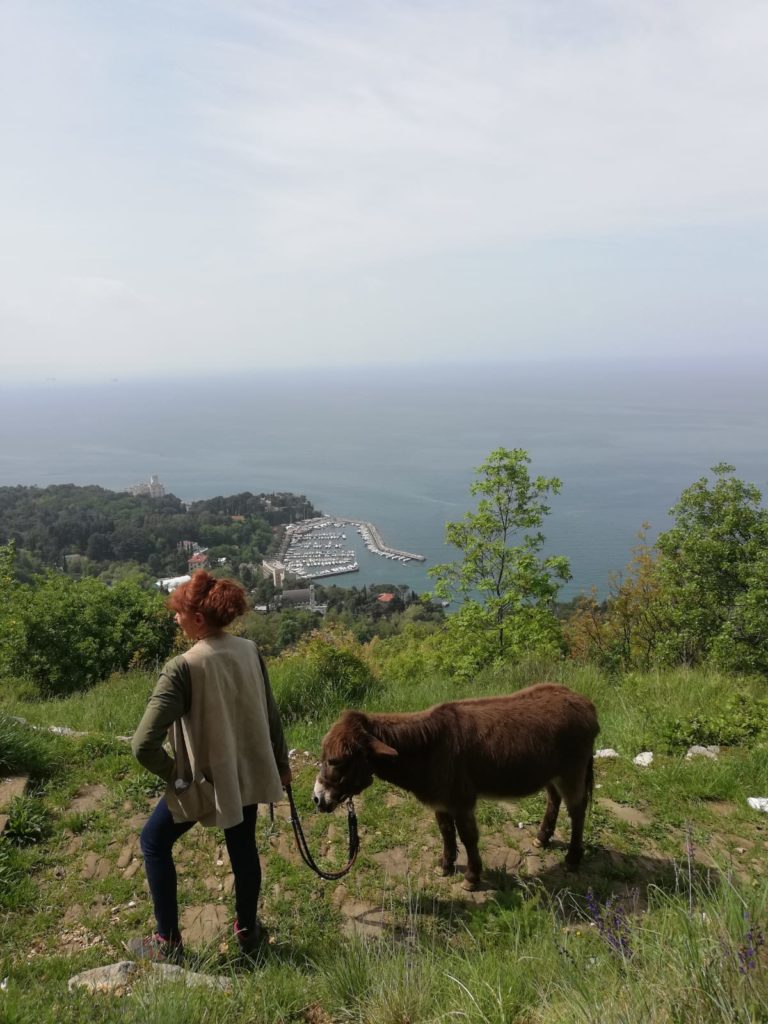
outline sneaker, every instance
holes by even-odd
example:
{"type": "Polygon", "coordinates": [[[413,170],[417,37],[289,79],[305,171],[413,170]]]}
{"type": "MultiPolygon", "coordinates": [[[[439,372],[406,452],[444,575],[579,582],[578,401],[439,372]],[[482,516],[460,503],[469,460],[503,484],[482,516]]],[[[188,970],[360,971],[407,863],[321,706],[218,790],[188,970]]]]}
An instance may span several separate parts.
{"type": "Polygon", "coordinates": [[[234,923],[233,932],[241,952],[246,955],[253,956],[262,951],[269,941],[269,936],[265,927],[257,920],[254,928],[241,928],[236,920],[234,923]]]}
{"type": "Polygon", "coordinates": [[[181,939],[167,939],[158,933],[154,933],[150,936],[132,939],[124,943],[124,947],[135,959],[163,963],[179,964],[183,959],[183,945],[181,939]]]}

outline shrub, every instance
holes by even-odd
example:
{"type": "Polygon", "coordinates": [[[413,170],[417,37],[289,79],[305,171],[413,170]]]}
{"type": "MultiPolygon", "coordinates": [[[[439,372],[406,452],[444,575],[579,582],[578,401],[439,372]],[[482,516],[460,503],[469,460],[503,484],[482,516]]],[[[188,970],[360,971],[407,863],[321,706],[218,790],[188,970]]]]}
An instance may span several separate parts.
{"type": "Polygon", "coordinates": [[[664,729],[664,738],[671,748],[686,748],[692,745],[721,745],[726,746],[744,744],[762,734],[768,733],[768,699],[756,700],[743,693],[739,693],[726,700],[718,710],[710,714],[698,713],[686,719],[677,718],[668,722],[664,729]]]}
{"type": "Polygon", "coordinates": [[[294,652],[282,656],[274,665],[271,674],[275,695],[282,717],[288,722],[306,718],[315,719],[329,716],[348,706],[360,703],[372,689],[375,679],[362,657],[361,647],[345,631],[315,631],[301,643],[294,652]]]}
{"type": "Polygon", "coordinates": [[[15,585],[10,592],[12,604],[9,619],[15,627],[0,654],[5,670],[12,675],[30,677],[44,694],[62,694],[85,688],[115,671],[158,661],[166,657],[172,647],[176,627],[159,594],[143,590],[135,583],[123,582],[110,587],[95,579],[73,580],[51,573],[34,586],[15,585]]]}

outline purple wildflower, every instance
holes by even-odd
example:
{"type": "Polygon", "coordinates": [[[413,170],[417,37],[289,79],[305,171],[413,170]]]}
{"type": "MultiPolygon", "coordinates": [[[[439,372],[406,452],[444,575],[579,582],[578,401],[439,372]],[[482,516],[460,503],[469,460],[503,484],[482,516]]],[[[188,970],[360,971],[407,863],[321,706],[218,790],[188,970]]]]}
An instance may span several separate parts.
{"type": "Polygon", "coordinates": [[[587,907],[590,915],[595,924],[600,935],[612,951],[623,958],[628,959],[632,957],[633,953],[631,946],[629,925],[624,908],[614,894],[610,895],[602,907],[593,891],[589,889],[586,896],[587,907]]]}
{"type": "Polygon", "coordinates": [[[765,943],[765,937],[763,931],[751,923],[749,912],[745,910],[744,919],[748,926],[742,945],[736,951],[740,973],[745,975],[757,968],[757,952],[765,943]]]}

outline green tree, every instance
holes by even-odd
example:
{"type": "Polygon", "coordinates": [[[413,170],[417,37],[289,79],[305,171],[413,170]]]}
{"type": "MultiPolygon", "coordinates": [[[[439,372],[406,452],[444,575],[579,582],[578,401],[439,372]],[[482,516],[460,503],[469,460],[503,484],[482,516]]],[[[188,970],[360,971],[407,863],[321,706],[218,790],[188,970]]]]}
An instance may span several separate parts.
{"type": "Polygon", "coordinates": [[[446,635],[458,641],[455,647],[467,675],[488,663],[561,647],[560,629],[552,607],[561,584],[571,578],[569,563],[565,556],[542,556],[541,551],[545,539],[540,529],[545,516],[549,513],[548,495],[560,493],[561,482],[558,478],[530,477],[530,458],[525,450],[498,448],[476,470],[478,478],[471,486],[470,493],[479,498],[476,509],[465,514],[463,520],[446,524],[446,541],[461,552],[461,560],[432,567],[430,574],[436,581],[435,592],[441,599],[462,600],[462,608],[447,620],[446,635]]]}
{"type": "Polygon", "coordinates": [[[705,476],[684,491],[671,512],[675,520],[673,528],[660,535],[656,543],[661,555],[658,570],[663,600],[670,621],[662,645],[665,660],[696,664],[710,659],[735,669],[764,670],[768,665],[768,605],[766,601],[765,571],[768,566],[768,511],[763,507],[760,489],[735,477],[733,466],[723,463],[713,466],[714,482],[705,476]]]}

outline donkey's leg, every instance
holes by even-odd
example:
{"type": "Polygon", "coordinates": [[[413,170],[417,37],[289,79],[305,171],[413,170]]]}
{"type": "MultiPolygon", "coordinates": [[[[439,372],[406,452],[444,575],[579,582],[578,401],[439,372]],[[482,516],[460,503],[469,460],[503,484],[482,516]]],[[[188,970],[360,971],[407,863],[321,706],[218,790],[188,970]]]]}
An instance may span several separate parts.
{"type": "Polygon", "coordinates": [[[542,847],[547,847],[555,831],[556,824],[561,803],[561,796],[556,787],[552,783],[546,785],[547,797],[547,804],[535,844],[542,847]]]}
{"type": "Polygon", "coordinates": [[[589,803],[589,791],[586,778],[586,769],[581,764],[572,777],[566,781],[562,779],[558,780],[559,788],[571,820],[571,833],[569,845],[565,860],[566,866],[575,870],[580,864],[583,854],[583,834],[586,811],[589,803]]]}
{"type": "Polygon", "coordinates": [[[439,810],[434,812],[443,842],[443,850],[439,866],[441,874],[445,876],[453,874],[457,857],[456,826],[453,816],[445,811],[439,810]]]}
{"type": "Polygon", "coordinates": [[[458,833],[467,853],[467,865],[465,873],[464,888],[472,891],[479,888],[482,871],[482,863],[478,848],[478,841],[479,835],[474,810],[470,809],[455,813],[455,820],[458,833]]]}

